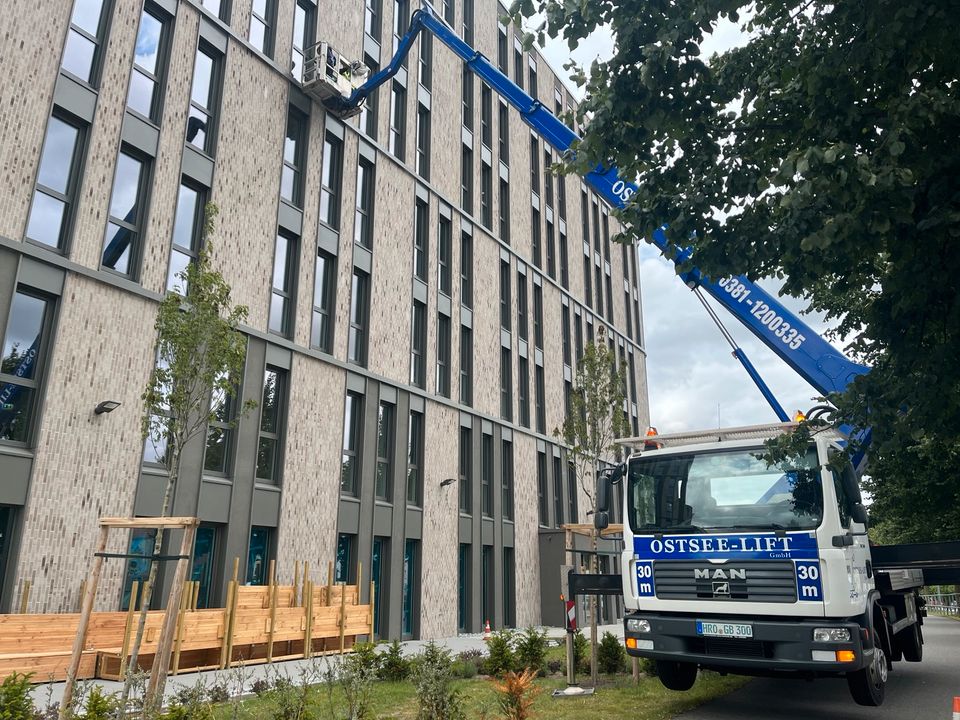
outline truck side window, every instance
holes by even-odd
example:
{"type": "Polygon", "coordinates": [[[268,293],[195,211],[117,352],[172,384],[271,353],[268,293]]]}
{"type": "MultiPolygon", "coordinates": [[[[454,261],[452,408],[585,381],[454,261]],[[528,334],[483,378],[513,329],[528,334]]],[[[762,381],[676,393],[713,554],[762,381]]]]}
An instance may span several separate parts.
{"type": "MultiPolygon", "coordinates": [[[[849,496],[846,489],[847,485],[839,472],[835,470],[831,469],[837,500],[840,522],[843,527],[849,527],[850,522],[852,515],[852,508],[855,500],[849,496]]],[[[848,464],[843,471],[843,475],[853,475],[852,467],[848,464]]]]}

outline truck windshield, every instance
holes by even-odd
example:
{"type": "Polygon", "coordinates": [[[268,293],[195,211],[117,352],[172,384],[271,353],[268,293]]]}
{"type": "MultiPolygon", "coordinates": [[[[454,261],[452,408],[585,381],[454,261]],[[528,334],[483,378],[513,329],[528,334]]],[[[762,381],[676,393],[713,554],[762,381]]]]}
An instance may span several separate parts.
{"type": "Polygon", "coordinates": [[[794,462],[772,466],[759,457],[762,451],[758,448],[707,453],[676,454],[638,458],[630,461],[628,480],[628,518],[634,533],[733,531],[750,530],[813,529],[819,526],[824,511],[820,476],[815,448],[794,462]]]}

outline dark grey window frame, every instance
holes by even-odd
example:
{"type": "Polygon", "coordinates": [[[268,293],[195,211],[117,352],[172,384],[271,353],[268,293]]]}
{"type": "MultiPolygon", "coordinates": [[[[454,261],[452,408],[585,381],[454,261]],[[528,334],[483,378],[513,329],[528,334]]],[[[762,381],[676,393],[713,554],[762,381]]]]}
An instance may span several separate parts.
{"type": "Polygon", "coordinates": [[[518,325],[518,337],[524,341],[528,340],[528,332],[529,328],[528,317],[528,306],[527,283],[526,274],[518,272],[517,279],[517,303],[518,325]]]}
{"type": "Polygon", "coordinates": [[[405,86],[394,80],[391,86],[390,122],[389,127],[388,146],[389,152],[402,162],[406,160],[406,140],[407,92],[405,86]]]}
{"type": "Polygon", "coordinates": [[[316,43],[316,28],[317,6],[312,0],[296,0],[294,7],[294,26],[291,53],[291,73],[297,82],[301,82],[306,50],[316,43]],[[297,38],[297,23],[296,16],[298,11],[303,11],[303,24],[301,37],[297,38]]]}
{"type": "Polygon", "coordinates": [[[501,347],[500,370],[500,414],[503,419],[512,422],[513,418],[512,367],[512,354],[510,348],[501,347]]]}
{"type": "Polygon", "coordinates": [[[367,358],[369,335],[370,289],[370,275],[354,267],[351,280],[350,317],[350,325],[348,343],[348,362],[365,367],[367,363],[367,358]],[[351,353],[351,344],[355,350],[351,353]]]}
{"type": "Polygon", "coordinates": [[[374,201],[376,178],[376,164],[361,155],[358,159],[358,168],[354,225],[354,242],[367,249],[373,249],[375,205],[374,201]]]}
{"type": "MultiPolygon", "coordinates": [[[[185,187],[196,193],[197,201],[191,224],[191,246],[188,248],[175,242],[175,237],[171,242],[171,247],[168,259],[167,282],[167,291],[174,291],[171,283],[180,282],[171,275],[173,253],[178,252],[187,257],[190,264],[198,260],[204,241],[202,230],[204,222],[205,210],[209,189],[188,179],[187,176],[182,176],[180,184],[178,185],[177,204],[179,200],[179,188],[185,187]]],[[[176,210],[174,216],[174,232],[176,228],[176,210]]],[[[188,296],[190,288],[186,288],[188,296]]]]}
{"type": "Polygon", "coordinates": [[[546,432],[546,407],[544,370],[542,366],[535,364],[534,368],[535,386],[535,409],[536,431],[542,434],[546,432]]]}
{"type": "Polygon", "coordinates": [[[433,36],[429,33],[421,33],[419,40],[418,77],[418,84],[428,91],[432,90],[433,60],[433,36]]]}
{"type": "Polygon", "coordinates": [[[416,173],[426,181],[430,181],[431,163],[431,110],[418,101],[417,106],[416,149],[416,173]]]}
{"type": "Polygon", "coordinates": [[[492,230],[492,205],[493,183],[493,168],[481,159],[481,176],[480,199],[480,216],[481,224],[489,230],[492,230]]]}
{"type": "Polygon", "coordinates": [[[341,452],[340,494],[355,497],[359,495],[360,487],[361,470],[358,466],[362,457],[365,396],[359,393],[348,391],[345,396],[344,405],[344,416],[341,452]],[[351,409],[347,418],[347,410],[348,404],[351,409]]]}
{"type": "Polygon", "coordinates": [[[437,338],[436,373],[436,394],[449,398],[451,391],[451,319],[442,313],[438,315],[437,338]]]}
{"type": "Polygon", "coordinates": [[[381,400],[378,405],[375,486],[375,500],[382,502],[392,502],[393,494],[393,460],[395,453],[396,419],[397,404],[381,400]]]}
{"type": "Polygon", "coordinates": [[[93,89],[98,89],[102,78],[105,50],[109,39],[109,35],[114,8],[113,0],[103,0],[101,5],[96,34],[92,34],[87,30],[74,23],[74,14],[78,5],[82,0],[75,0],[72,7],[69,25],[60,64],[60,71],[93,89]],[[82,39],[93,44],[94,48],[88,77],[84,78],[63,67],[63,63],[67,55],[67,48],[72,34],[76,34],[82,39]]]}
{"type": "Polygon", "coordinates": [[[308,158],[309,116],[303,113],[292,105],[288,107],[287,128],[284,138],[284,150],[282,158],[280,193],[282,199],[300,210],[304,208],[304,196],[305,174],[308,158]],[[286,147],[287,143],[291,138],[291,124],[296,122],[294,156],[292,160],[287,158],[286,147]],[[291,172],[293,177],[290,196],[285,195],[284,186],[284,176],[291,172]]]}
{"type": "Polygon", "coordinates": [[[297,293],[298,265],[297,260],[299,256],[299,238],[282,230],[278,230],[275,243],[274,266],[271,278],[271,295],[268,319],[268,332],[289,338],[293,336],[297,293]],[[279,251],[279,241],[282,236],[286,242],[285,251],[283,259],[284,270],[283,287],[277,287],[275,283],[277,270],[277,264],[281,259],[279,251]],[[283,305],[280,328],[273,327],[272,323],[273,307],[274,302],[278,302],[277,298],[281,298],[283,305]]]}
{"type": "Polygon", "coordinates": [[[382,0],[366,0],[364,8],[364,32],[375,41],[380,42],[382,35],[382,0]]]}
{"type": "Polygon", "coordinates": [[[519,422],[522,427],[531,428],[530,415],[529,376],[529,362],[526,357],[520,356],[518,362],[518,402],[519,422]]]}
{"type": "Polygon", "coordinates": [[[460,426],[459,431],[458,471],[459,513],[466,515],[471,515],[473,510],[472,504],[473,469],[472,465],[473,457],[473,433],[471,427],[460,426]]]}
{"type": "Polygon", "coordinates": [[[511,271],[510,262],[501,257],[499,271],[499,285],[500,297],[499,301],[500,309],[500,327],[510,333],[512,329],[512,303],[511,280],[511,271]]]}
{"type": "Polygon", "coordinates": [[[138,281],[140,274],[144,243],[144,234],[149,207],[149,189],[152,183],[152,173],[153,165],[152,158],[127,145],[121,145],[114,173],[114,179],[107,211],[107,222],[100,260],[100,269],[112,273],[138,281]],[[113,197],[117,190],[117,175],[121,155],[125,155],[140,164],[140,171],[137,185],[135,205],[137,210],[135,221],[130,222],[124,218],[116,218],[110,212],[110,207],[113,203],[113,197]],[[108,246],[107,240],[111,223],[128,232],[130,236],[128,261],[127,262],[128,272],[122,272],[104,263],[104,254],[108,246]]]}
{"type": "Polygon", "coordinates": [[[547,478],[547,462],[545,452],[537,450],[536,470],[537,478],[538,510],[538,524],[542,527],[547,527],[549,523],[548,487],[547,478]]]}
{"type": "Polygon", "coordinates": [[[489,85],[481,81],[481,143],[490,150],[492,147],[492,91],[489,85]]]}
{"type": "Polygon", "coordinates": [[[417,196],[415,200],[414,216],[413,271],[414,277],[424,282],[428,282],[429,266],[429,229],[430,225],[429,218],[430,213],[428,203],[417,196]]]}
{"type": "Polygon", "coordinates": [[[342,139],[332,132],[326,130],[324,138],[321,185],[320,222],[339,232],[341,213],[344,145],[342,139]],[[326,218],[323,215],[323,205],[325,197],[328,209],[326,218]]]}
{"type": "Polygon", "coordinates": [[[510,156],[509,149],[510,145],[509,140],[509,108],[505,101],[500,100],[498,103],[498,149],[499,159],[505,166],[509,166],[510,156]]]}
{"type": "Polygon", "coordinates": [[[462,123],[463,127],[472,132],[474,129],[474,78],[473,71],[464,63],[462,71],[461,86],[462,123]]]}
{"type": "MultiPolygon", "coordinates": [[[[362,132],[372,139],[376,141],[378,137],[379,103],[379,92],[375,91],[369,94],[363,105],[360,116],[359,125],[362,132]]],[[[368,67],[370,76],[374,75],[379,71],[380,67],[379,63],[375,57],[364,54],[364,64],[368,67]]]]}
{"type": "Polygon", "coordinates": [[[161,24],[161,28],[156,59],[156,71],[151,71],[138,65],[135,60],[136,54],[132,65],[125,106],[128,111],[156,125],[160,124],[163,108],[163,103],[166,93],[166,79],[168,67],[170,63],[170,45],[174,20],[171,16],[154,3],[147,0],[142,8],[137,30],[137,40],[142,27],[144,15],[149,15],[161,24]],[[142,75],[153,84],[151,100],[151,113],[145,115],[130,105],[130,92],[134,82],[133,78],[138,73],[142,75]]]}
{"type": "Polygon", "coordinates": [[[469,309],[473,309],[473,281],[474,277],[473,264],[473,239],[471,234],[463,230],[461,236],[460,257],[461,305],[469,309]]]}
{"type": "Polygon", "coordinates": [[[501,443],[501,511],[503,519],[512,521],[514,517],[514,469],[513,444],[511,440],[503,439],[501,443]]]}
{"type": "Polygon", "coordinates": [[[267,365],[264,371],[264,383],[261,389],[261,396],[266,389],[267,375],[272,372],[276,373],[277,383],[277,417],[275,430],[271,432],[263,429],[263,409],[267,403],[261,403],[260,421],[258,427],[258,454],[255,472],[256,482],[271,484],[279,486],[282,484],[282,474],[284,462],[284,433],[286,422],[289,375],[289,370],[267,365]],[[274,441],[275,445],[270,477],[261,477],[260,472],[260,446],[264,440],[274,441]]]}
{"type": "Polygon", "coordinates": [[[466,214],[472,214],[473,210],[474,178],[473,165],[473,151],[468,145],[464,144],[461,147],[461,180],[460,184],[461,196],[461,207],[466,214]]]}
{"type": "Polygon", "coordinates": [[[272,59],[276,43],[277,21],[277,0],[263,0],[265,11],[262,16],[255,8],[256,0],[252,1],[251,8],[251,15],[248,30],[248,39],[250,46],[261,52],[266,56],[272,59]],[[255,44],[253,36],[253,28],[256,21],[264,26],[263,47],[259,47],[255,44]]]}
{"type": "Polygon", "coordinates": [[[438,288],[440,293],[448,297],[452,295],[452,241],[453,227],[451,219],[441,214],[438,223],[438,288]]]}
{"type": "Polygon", "coordinates": [[[410,384],[423,389],[426,383],[426,352],[427,338],[426,315],[427,305],[414,299],[412,306],[411,319],[410,363],[410,384]]]}
{"type": "Polygon", "coordinates": [[[318,248],[315,263],[314,295],[311,328],[311,347],[330,354],[333,350],[335,331],[336,303],[337,257],[318,248]],[[318,314],[321,318],[321,327],[326,327],[326,333],[315,331],[318,314]],[[321,267],[321,258],[323,262],[322,273],[320,273],[321,267]],[[317,277],[322,274],[322,278],[317,277]]]}
{"type": "Polygon", "coordinates": [[[460,403],[467,406],[472,406],[473,402],[473,336],[472,329],[465,326],[461,326],[460,341],[460,366],[459,370],[460,382],[459,395],[460,403]]]}
{"type": "Polygon", "coordinates": [[[534,283],[533,290],[533,324],[534,346],[538,349],[543,349],[543,308],[542,289],[541,285],[534,283]]]}
{"type": "Polygon", "coordinates": [[[215,156],[219,124],[219,116],[221,108],[223,76],[224,55],[207,42],[201,39],[195,52],[187,121],[185,131],[185,141],[199,151],[210,157],[215,156]],[[196,77],[196,61],[199,54],[205,55],[211,59],[212,63],[210,82],[207,95],[207,105],[203,105],[193,99],[193,83],[196,77]],[[190,124],[190,112],[194,110],[206,117],[207,121],[204,126],[204,140],[203,147],[198,146],[188,139],[190,124]]]}
{"type": "Polygon", "coordinates": [[[493,434],[482,432],[481,437],[481,515],[486,518],[493,518],[494,502],[494,465],[493,434]]]}
{"type": "Polygon", "coordinates": [[[510,194],[509,183],[501,177],[498,182],[499,192],[499,229],[500,239],[504,242],[510,244],[510,194]]]}
{"type": "Polygon", "coordinates": [[[222,401],[224,412],[218,416],[215,404],[217,391],[215,388],[211,393],[210,412],[213,419],[208,423],[204,461],[203,474],[219,477],[228,477],[232,474],[233,466],[233,451],[235,444],[235,429],[234,424],[237,398],[241,397],[240,388],[235,386],[232,391],[224,394],[222,401]],[[222,433],[225,439],[224,448],[224,465],[222,469],[208,467],[207,462],[210,456],[210,436],[216,432],[222,433]]]}
{"type": "Polygon", "coordinates": [[[425,420],[423,411],[411,410],[409,416],[407,446],[408,444],[406,482],[406,501],[408,506],[422,507],[423,485],[422,481],[424,457],[425,420]]]}

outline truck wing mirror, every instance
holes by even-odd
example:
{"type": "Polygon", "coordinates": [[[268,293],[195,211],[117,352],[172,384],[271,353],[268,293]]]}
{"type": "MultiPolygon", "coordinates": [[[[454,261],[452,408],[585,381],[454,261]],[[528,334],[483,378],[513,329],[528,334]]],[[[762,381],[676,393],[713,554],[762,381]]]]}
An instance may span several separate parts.
{"type": "Polygon", "coordinates": [[[594,515],[594,527],[598,530],[605,530],[609,525],[609,515],[607,511],[598,510],[594,515]]]}
{"type": "Polygon", "coordinates": [[[854,521],[860,524],[867,525],[869,522],[869,515],[867,510],[862,503],[855,503],[852,508],[851,512],[851,516],[854,521]]]}
{"type": "Polygon", "coordinates": [[[596,512],[594,516],[594,524],[597,529],[605,529],[609,524],[610,494],[611,486],[616,483],[620,482],[623,478],[625,473],[626,464],[621,464],[612,470],[602,471],[597,474],[596,497],[596,512]]]}

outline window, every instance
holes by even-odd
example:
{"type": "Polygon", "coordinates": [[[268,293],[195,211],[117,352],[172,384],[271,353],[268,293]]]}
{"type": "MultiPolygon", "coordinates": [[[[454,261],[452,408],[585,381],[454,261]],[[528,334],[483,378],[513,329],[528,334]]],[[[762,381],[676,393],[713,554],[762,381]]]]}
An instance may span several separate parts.
{"type": "Polygon", "coordinates": [[[572,357],[570,343],[570,310],[568,305],[561,305],[561,323],[562,351],[563,363],[568,366],[571,366],[571,361],[572,357]]]}
{"type": "Polygon", "coordinates": [[[334,229],[339,231],[340,217],[341,191],[343,154],[343,141],[330,131],[325,134],[323,153],[320,200],[320,220],[334,229]]]}
{"type": "Polygon", "coordinates": [[[623,297],[624,297],[625,319],[625,329],[628,338],[633,339],[633,325],[631,307],[631,298],[629,290],[627,286],[625,286],[623,297]]]}
{"type": "Polygon", "coordinates": [[[398,160],[405,161],[406,109],[406,90],[403,85],[394,80],[391,89],[390,128],[389,139],[389,150],[398,160]]]}
{"type": "Polygon", "coordinates": [[[147,4],[141,14],[134,52],[134,59],[127,99],[127,107],[153,122],[160,123],[160,101],[163,95],[163,76],[167,64],[165,57],[170,25],[167,15],[162,15],[147,4]]]}
{"type": "MultiPolygon", "coordinates": [[[[393,50],[395,55],[397,54],[400,39],[405,35],[409,27],[410,13],[409,0],[394,0],[393,25],[393,50]]],[[[405,55],[401,62],[404,68],[406,67],[407,57],[405,55]]]]}
{"type": "MultiPolygon", "coordinates": [[[[375,141],[378,136],[378,124],[379,94],[376,90],[368,96],[365,103],[362,105],[360,117],[359,126],[365,134],[375,141]]],[[[364,64],[368,67],[370,76],[372,76],[379,72],[379,64],[372,56],[364,54],[364,64]]],[[[378,4],[380,0],[376,0],[378,4]]]]}
{"type": "Polygon", "coordinates": [[[536,421],[536,430],[540,433],[545,433],[546,420],[545,419],[545,397],[544,374],[543,366],[535,365],[535,399],[536,421]]]}
{"type": "Polygon", "coordinates": [[[286,372],[268,365],[265,371],[260,410],[260,423],[256,475],[257,480],[279,484],[282,470],[282,425],[285,414],[286,390],[286,372]]]}
{"type": "Polygon", "coordinates": [[[186,135],[186,141],[211,156],[214,152],[218,89],[220,82],[220,71],[222,56],[202,42],[198,47],[196,54],[186,135]]]}
{"type": "Polygon", "coordinates": [[[411,330],[410,371],[410,384],[421,388],[425,388],[426,342],[426,304],[414,300],[412,309],[411,330]]]}
{"type": "Polygon", "coordinates": [[[630,398],[633,403],[637,403],[637,393],[636,370],[635,366],[634,353],[630,352],[628,355],[629,367],[629,382],[631,394],[630,398]]]}
{"type": "Polygon", "coordinates": [[[573,462],[568,462],[567,470],[568,486],[568,522],[573,523],[577,523],[579,519],[578,506],[576,472],[573,462]]]}
{"type": "Polygon", "coordinates": [[[492,187],[493,177],[491,165],[481,161],[481,194],[480,198],[481,204],[480,211],[481,221],[482,225],[488,229],[492,229],[492,187]]]}
{"type": "Polygon", "coordinates": [[[564,380],[564,393],[563,397],[564,403],[564,418],[570,418],[572,410],[572,383],[568,380],[564,380]]]}
{"type": "Polygon", "coordinates": [[[50,301],[33,294],[21,287],[14,293],[0,359],[0,440],[26,444],[31,438],[40,387],[41,371],[46,349],[47,331],[50,320],[50,301]]]}
{"type": "Polygon", "coordinates": [[[474,110],[474,77],[470,68],[464,64],[462,71],[462,125],[468,130],[472,132],[474,128],[473,116],[474,110]]]}
{"type": "Polygon", "coordinates": [[[547,272],[550,278],[556,279],[556,256],[554,224],[548,220],[546,222],[546,256],[547,272]]]}
{"type": "Polygon", "coordinates": [[[430,177],[431,133],[431,115],[430,110],[418,102],[417,107],[416,150],[416,172],[423,179],[429,181],[430,177]]]}
{"type": "Polygon", "coordinates": [[[213,604],[216,591],[213,583],[217,565],[219,532],[217,526],[203,523],[197,528],[193,552],[191,580],[198,583],[197,608],[207,608],[213,604]]]}
{"type": "Polygon", "coordinates": [[[214,387],[211,392],[210,411],[211,420],[208,424],[204,462],[204,471],[224,475],[230,473],[230,462],[233,445],[233,432],[234,410],[236,390],[232,391],[227,391],[220,387],[214,387]]]}
{"type": "Polygon", "coordinates": [[[345,402],[342,450],[341,481],[341,492],[350,495],[357,495],[359,490],[360,470],[359,466],[362,441],[363,413],[363,395],[348,391],[345,402]]]}
{"type": "Polygon", "coordinates": [[[506,26],[499,22],[498,23],[497,58],[497,67],[504,75],[508,75],[509,50],[507,30],[506,26]]]}
{"type": "Polygon", "coordinates": [[[439,220],[438,237],[438,279],[439,291],[449,297],[451,293],[452,271],[451,265],[452,261],[452,223],[450,219],[441,215],[439,220]]]}
{"type": "Polygon", "coordinates": [[[513,547],[503,547],[503,620],[505,627],[516,627],[516,614],[515,603],[516,590],[515,567],[515,551],[513,547]]]}
{"type": "Polygon", "coordinates": [[[483,432],[481,442],[481,497],[482,513],[484,517],[492,517],[493,513],[493,436],[483,432]]]}
{"type": "Polygon", "coordinates": [[[533,264],[539,269],[542,265],[542,250],[541,227],[541,218],[539,210],[533,208],[531,212],[531,248],[533,264]]]}
{"type": "Polygon", "coordinates": [[[473,211],[473,151],[466,145],[462,145],[461,184],[461,206],[464,212],[471,215],[473,211]]]}
{"type": "Polygon", "coordinates": [[[109,16],[105,9],[108,4],[102,0],[75,0],[61,66],[61,68],[90,86],[96,86],[97,82],[102,50],[105,44],[109,16]]]}
{"type": "Polygon", "coordinates": [[[276,0],[253,0],[249,33],[249,39],[252,46],[266,55],[272,58],[273,53],[276,11],[276,0]]]}
{"type": "Polygon", "coordinates": [[[123,148],[118,157],[108,214],[108,220],[101,261],[102,266],[133,278],[137,271],[142,250],[141,235],[145,213],[145,188],[147,181],[147,163],[123,148]]]}
{"type": "Polygon", "coordinates": [[[508,244],[510,243],[510,192],[507,180],[499,179],[499,231],[501,240],[508,244]]]}
{"type": "MultiPolygon", "coordinates": [[[[133,597],[134,607],[138,606],[142,597],[143,583],[148,579],[151,562],[148,558],[153,554],[155,543],[155,529],[131,529],[128,546],[128,553],[139,557],[128,559],[126,566],[124,584],[120,605],[120,609],[125,611],[130,608],[131,597],[133,593],[133,581],[138,583],[137,595],[133,597]]],[[[4,521],[3,514],[6,508],[0,508],[0,533],[7,531],[8,526],[4,521]]],[[[4,549],[0,545],[0,552],[4,549]]]]}
{"type": "Polygon", "coordinates": [[[554,500],[554,527],[560,527],[564,522],[563,480],[561,467],[561,459],[557,456],[553,456],[553,478],[554,500]]]}
{"type": "Polygon", "coordinates": [[[547,526],[549,522],[547,475],[547,465],[545,453],[537,451],[537,479],[538,501],[538,518],[540,526],[547,526]]]}
{"type": "Polygon", "coordinates": [[[506,165],[509,165],[509,117],[508,106],[502,102],[498,102],[498,144],[499,160],[506,165]]]}
{"type": "Polygon", "coordinates": [[[48,123],[26,235],[31,240],[59,250],[65,250],[70,227],[82,160],[84,133],[79,126],[56,115],[52,115],[48,123]]]}
{"type": "Polygon", "coordinates": [[[470,428],[460,426],[459,442],[459,509],[461,513],[470,514],[472,510],[472,432],[470,428]]]}
{"type": "Polygon", "coordinates": [[[280,193],[281,197],[298,208],[303,208],[303,171],[305,163],[308,126],[308,118],[291,107],[288,111],[287,129],[284,143],[280,193]]]}
{"type": "Polygon", "coordinates": [[[423,413],[416,411],[410,411],[409,417],[406,486],[406,500],[409,505],[420,506],[422,502],[422,475],[424,448],[424,418],[423,413]]]}
{"type": "Polygon", "coordinates": [[[534,341],[535,347],[542,350],[543,346],[543,318],[542,295],[542,287],[535,283],[533,289],[533,308],[534,320],[533,324],[534,334],[534,341]]]}
{"type": "Polygon", "coordinates": [[[490,87],[485,83],[481,83],[481,143],[488,148],[492,148],[492,92],[490,87]]]}
{"type": "Polygon", "coordinates": [[[338,536],[334,576],[335,582],[345,584],[350,583],[353,576],[354,559],[356,540],[356,535],[341,533],[338,536]]]}
{"type": "Polygon", "coordinates": [[[381,25],[382,21],[381,0],[365,0],[365,8],[364,27],[365,33],[375,40],[379,42],[381,37],[381,25]]]}
{"type": "Polygon", "coordinates": [[[384,568],[390,568],[389,549],[389,538],[374,536],[373,541],[371,560],[371,580],[374,584],[374,591],[372,600],[373,608],[373,633],[376,638],[381,632],[381,618],[384,614],[382,601],[383,593],[384,568]]]}
{"type": "Polygon", "coordinates": [[[591,264],[589,250],[589,246],[585,242],[584,247],[585,254],[583,256],[584,297],[584,301],[588,308],[593,308],[592,293],[592,279],[591,264]]]}
{"type": "Polygon", "coordinates": [[[302,81],[305,52],[316,42],[315,20],[316,9],[310,0],[298,0],[294,9],[294,28],[291,61],[291,71],[296,81],[302,81]]]}
{"type": "Polygon", "coordinates": [[[312,314],[311,337],[311,346],[324,352],[331,353],[333,345],[333,328],[335,313],[336,258],[318,249],[315,264],[314,291],[314,302],[312,314]]]}
{"type": "Polygon", "coordinates": [[[415,202],[414,235],[414,277],[426,283],[428,280],[429,250],[429,206],[418,197],[415,202]]]}
{"type": "Polygon", "coordinates": [[[596,308],[598,315],[603,316],[604,314],[603,297],[603,278],[601,268],[598,264],[595,267],[595,276],[596,284],[595,282],[596,298],[596,308]]]}
{"type": "Polygon", "coordinates": [[[463,0],[463,39],[466,44],[470,45],[474,45],[474,5],[473,0],[463,0]]]}
{"type": "Polygon", "coordinates": [[[530,55],[529,60],[528,74],[529,76],[529,85],[528,92],[532,98],[537,99],[538,95],[538,80],[537,73],[538,71],[536,59],[530,55]]]}
{"type": "Polygon", "coordinates": [[[539,194],[541,189],[540,186],[540,170],[539,141],[535,135],[531,135],[530,142],[530,164],[531,188],[533,192],[539,194]]]}
{"type": "Polygon", "coordinates": [[[602,215],[602,230],[604,250],[604,259],[608,262],[610,261],[611,249],[611,243],[609,223],[609,216],[605,210],[602,215]]]}
{"type": "Polygon", "coordinates": [[[530,409],[529,386],[529,366],[527,358],[520,356],[518,361],[519,365],[518,387],[519,421],[521,426],[530,428],[530,409]]]}
{"type": "Polygon", "coordinates": [[[229,12],[230,0],[201,0],[201,5],[206,8],[216,17],[226,23],[229,23],[229,12]]]}
{"type": "Polygon", "coordinates": [[[512,358],[510,348],[501,347],[500,370],[500,411],[501,417],[505,420],[512,421],[513,417],[512,410],[512,358]]]}
{"type": "Polygon", "coordinates": [[[612,281],[609,272],[606,276],[606,282],[605,286],[606,290],[606,299],[607,316],[608,322],[615,323],[612,288],[612,281]]]}
{"type": "Polygon", "coordinates": [[[511,322],[512,308],[510,283],[511,279],[510,274],[510,262],[507,260],[501,260],[500,265],[500,319],[501,327],[509,332],[511,329],[511,322]]]}
{"type": "Polygon", "coordinates": [[[561,286],[565,289],[569,289],[569,271],[568,248],[567,237],[565,233],[561,230],[559,237],[560,269],[560,278],[561,286]]]}
{"type": "Polygon", "coordinates": [[[566,219],[566,199],[565,176],[560,173],[557,177],[557,190],[558,212],[561,219],[566,219]]]}
{"type": "Polygon", "coordinates": [[[292,336],[294,302],[296,297],[297,247],[298,239],[278,232],[276,237],[275,254],[268,329],[272,332],[288,337],[292,336]]]}
{"type": "Polygon", "coordinates": [[[593,243],[594,249],[598,252],[600,252],[601,242],[601,228],[599,208],[599,203],[595,195],[592,199],[592,214],[593,236],[593,243]]]}
{"type": "Polygon", "coordinates": [[[554,115],[559,117],[559,116],[563,111],[563,98],[561,89],[559,87],[555,87],[554,96],[554,115]]]}
{"type": "Polygon", "coordinates": [[[527,294],[527,285],[526,276],[518,272],[517,283],[518,321],[518,334],[520,339],[526,341],[528,338],[528,317],[527,294]]]}
{"type": "Polygon", "coordinates": [[[450,398],[450,391],[451,325],[449,316],[439,314],[438,319],[436,385],[437,394],[450,398]]]}
{"type": "Polygon", "coordinates": [[[271,552],[272,528],[259,526],[252,526],[248,546],[248,557],[246,577],[247,584],[256,586],[268,584],[268,566],[271,552]]]}
{"type": "Polygon", "coordinates": [[[471,569],[471,544],[460,543],[458,550],[458,631],[466,632],[470,625],[470,616],[471,608],[470,601],[472,594],[471,569]]]}
{"type": "Polygon", "coordinates": [[[592,320],[588,317],[586,321],[587,337],[587,343],[590,344],[594,343],[594,333],[593,324],[592,320]]]}
{"type": "Polygon", "coordinates": [[[473,263],[472,238],[470,234],[466,232],[462,232],[461,237],[460,260],[461,299],[461,303],[464,307],[473,308],[473,263]]]}
{"type": "Polygon", "coordinates": [[[367,158],[361,157],[358,162],[357,186],[354,237],[355,242],[368,249],[372,249],[373,235],[373,198],[375,183],[375,167],[367,158]]]}
{"type": "Polygon", "coordinates": [[[502,515],[505,520],[514,520],[514,482],[513,451],[512,442],[503,439],[501,446],[501,465],[502,515]]]}
{"type": "Polygon", "coordinates": [[[352,277],[350,315],[350,326],[348,338],[348,361],[365,367],[367,359],[367,337],[369,318],[369,275],[355,268],[352,277]]]}
{"type": "Polygon", "coordinates": [[[585,247],[589,244],[590,238],[589,213],[589,205],[588,196],[586,190],[582,189],[581,192],[581,211],[582,233],[582,237],[585,247]]]}
{"type": "Polygon", "coordinates": [[[454,22],[454,0],[440,0],[442,5],[442,14],[444,19],[447,24],[452,26],[454,22]]]}
{"type": "Polygon", "coordinates": [[[420,541],[407,539],[404,544],[404,555],[402,576],[401,634],[404,639],[412,639],[415,633],[415,600],[417,595],[418,579],[419,553],[420,541]]]}
{"type": "Polygon", "coordinates": [[[174,224],[170,261],[168,273],[167,290],[186,296],[188,289],[183,275],[189,263],[194,262],[199,256],[202,240],[202,228],[205,196],[203,192],[183,182],[179,188],[174,224]]]}
{"type": "Polygon", "coordinates": [[[392,497],[393,457],[394,453],[395,419],[395,408],[393,404],[381,401],[378,410],[378,423],[375,495],[377,499],[391,501],[392,497]]]}
{"type": "Polygon", "coordinates": [[[578,368],[582,359],[584,346],[581,317],[578,313],[575,317],[574,327],[575,339],[574,348],[576,357],[576,361],[578,368]]]}
{"type": "Polygon", "coordinates": [[[523,54],[522,44],[519,38],[514,35],[514,82],[519,88],[523,89],[524,85],[523,54]]]}
{"type": "Polygon", "coordinates": [[[420,50],[418,70],[418,81],[420,85],[429,91],[432,87],[433,36],[429,33],[421,33],[419,40],[420,42],[420,50]]]}
{"type": "Polygon", "coordinates": [[[468,406],[472,405],[472,397],[473,343],[472,330],[466,326],[461,326],[460,351],[460,402],[468,406]]]}

